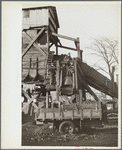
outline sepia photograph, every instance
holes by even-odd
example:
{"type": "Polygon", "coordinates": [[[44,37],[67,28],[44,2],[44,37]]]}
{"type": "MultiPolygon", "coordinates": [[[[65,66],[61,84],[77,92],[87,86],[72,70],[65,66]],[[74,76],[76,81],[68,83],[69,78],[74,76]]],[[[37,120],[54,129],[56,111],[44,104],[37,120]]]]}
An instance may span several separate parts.
{"type": "Polygon", "coordinates": [[[20,38],[21,48],[17,50],[19,51],[20,74],[21,78],[20,83],[20,104],[21,110],[19,109],[21,131],[20,140],[21,138],[21,148],[27,147],[36,148],[56,148],[54,147],[69,149],[69,148],[80,149],[106,149],[119,148],[121,145],[121,93],[120,85],[121,81],[120,77],[121,75],[120,68],[121,64],[121,46],[120,48],[121,40],[121,1],[88,2],[74,1],[66,2],[57,1],[37,2],[27,2],[21,1],[21,34],[20,38]]]}

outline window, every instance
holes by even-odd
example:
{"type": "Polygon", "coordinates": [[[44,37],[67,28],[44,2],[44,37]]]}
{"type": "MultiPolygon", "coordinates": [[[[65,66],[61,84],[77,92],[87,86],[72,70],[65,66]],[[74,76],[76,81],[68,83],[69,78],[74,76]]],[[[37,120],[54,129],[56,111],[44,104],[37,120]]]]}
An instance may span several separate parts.
{"type": "Polygon", "coordinates": [[[23,18],[29,18],[30,16],[30,11],[28,10],[24,10],[23,13],[23,18]]]}

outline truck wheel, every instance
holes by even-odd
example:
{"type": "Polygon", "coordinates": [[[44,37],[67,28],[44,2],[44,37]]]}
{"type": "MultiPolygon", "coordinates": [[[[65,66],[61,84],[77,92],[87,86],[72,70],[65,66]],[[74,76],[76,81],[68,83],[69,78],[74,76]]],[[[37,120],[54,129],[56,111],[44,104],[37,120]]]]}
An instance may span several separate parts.
{"type": "Polygon", "coordinates": [[[74,132],[75,128],[74,124],[70,121],[65,121],[61,123],[59,127],[59,131],[61,134],[65,134],[72,133],[74,132]]]}

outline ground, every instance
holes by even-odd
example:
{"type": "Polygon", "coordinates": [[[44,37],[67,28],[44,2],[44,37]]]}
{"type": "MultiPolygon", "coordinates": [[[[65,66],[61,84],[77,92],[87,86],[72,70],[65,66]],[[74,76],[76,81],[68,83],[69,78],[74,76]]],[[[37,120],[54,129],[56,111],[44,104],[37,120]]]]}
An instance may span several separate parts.
{"type": "Polygon", "coordinates": [[[74,134],[61,135],[56,128],[53,132],[52,124],[50,123],[42,125],[36,125],[35,122],[29,122],[27,123],[23,123],[22,128],[22,146],[77,146],[75,147],[81,146],[85,146],[85,147],[89,146],[94,147],[92,146],[107,147],[117,147],[118,139],[118,129],[116,125],[106,125],[102,127],[96,127],[88,128],[84,128],[80,133],[77,131],[76,130],[74,134]]]}

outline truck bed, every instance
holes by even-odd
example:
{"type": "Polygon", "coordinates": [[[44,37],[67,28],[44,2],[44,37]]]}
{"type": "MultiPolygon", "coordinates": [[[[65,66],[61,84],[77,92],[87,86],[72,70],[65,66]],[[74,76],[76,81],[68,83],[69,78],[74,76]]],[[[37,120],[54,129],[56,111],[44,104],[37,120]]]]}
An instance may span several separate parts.
{"type": "Polygon", "coordinates": [[[82,119],[80,120],[86,119],[101,118],[101,112],[100,108],[96,107],[98,106],[87,104],[82,104],[82,106],[81,107],[74,105],[63,105],[63,107],[59,108],[39,108],[38,113],[36,113],[36,119],[40,119],[44,121],[45,120],[50,120],[50,119],[52,120],[57,119],[55,120],[70,119],[82,119]]]}

